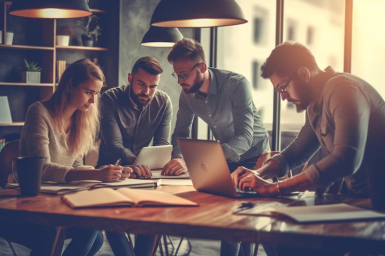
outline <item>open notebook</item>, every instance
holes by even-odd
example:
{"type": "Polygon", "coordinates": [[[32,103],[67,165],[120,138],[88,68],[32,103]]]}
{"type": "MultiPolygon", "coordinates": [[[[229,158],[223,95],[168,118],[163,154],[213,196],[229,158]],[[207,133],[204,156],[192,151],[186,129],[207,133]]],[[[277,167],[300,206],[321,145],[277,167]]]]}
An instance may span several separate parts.
{"type": "Polygon", "coordinates": [[[322,222],[327,222],[344,221],[353,220],[376,219],[385,219],[385,214],[380,213],[365,209],[345,204],[334,204],[330,205],[308,206],[287,207],[258,209],[258,207],[256,207],[240,211],[235,214],[262,216],[269,215],[283,215],[288,217],[299,223],[322,222]]]}
{"type": "Polygon", "coordinates": [[[96,190],[83,191],[72,194],[62,196],[63,201],[73,208],[99,207],[116,206],[156,206],[160,205],[165,206],[198,206],[196,203],[178,196],[160,191],[123,188],[115,189],[107,188],[94,189],[96,190]]]}

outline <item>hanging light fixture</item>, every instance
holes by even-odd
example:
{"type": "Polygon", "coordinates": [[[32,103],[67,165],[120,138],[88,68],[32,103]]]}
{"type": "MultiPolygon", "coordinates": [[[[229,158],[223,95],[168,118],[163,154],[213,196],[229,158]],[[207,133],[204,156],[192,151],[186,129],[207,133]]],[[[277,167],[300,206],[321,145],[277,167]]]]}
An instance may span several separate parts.
{"type": "Polygon", "coordinates": [[[247,22],[239,5],[233,0],[161,0],[157,6],[152,16],[151,25],[162,27],[211,27],[226,26],[242,24],[247,22]]]}
{"type": "Polygon", "coordinates": [[[145,35],[144,36],[141,45],[145,46],[154,47],[171,47],[178,41],[183,38],[183,36],[177,28],[157,27],[151,26],[145,35]]]}
{"type": "Polygon", "coordinates": [[[13,0],[9,13],[13,15],[31,18],[45,18],[49,19],[58,18],[76,18],[81,17],[90,16],[92,13],[88,5],[88,0],[13,0]]]}

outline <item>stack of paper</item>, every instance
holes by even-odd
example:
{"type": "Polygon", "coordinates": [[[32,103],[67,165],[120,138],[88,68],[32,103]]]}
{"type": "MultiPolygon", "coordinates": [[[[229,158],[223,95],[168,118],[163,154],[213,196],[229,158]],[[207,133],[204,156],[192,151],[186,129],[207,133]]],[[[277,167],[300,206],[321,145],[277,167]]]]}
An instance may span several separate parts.
{"type": "Polygon", "coordinates": [[[346,220],[374,219],[385,219],[385,214],[376,212],[369,210],[345,204],[333,204],[331,205],[307,206],[285,207],[265,209],[258,209],[258,207],[254,207],[237,212],[237,214],[250,215],[254,215],[256,216],[261,215],[280,214],[288,217],[300,223],[321,222],[348,221],[346,220]]]}

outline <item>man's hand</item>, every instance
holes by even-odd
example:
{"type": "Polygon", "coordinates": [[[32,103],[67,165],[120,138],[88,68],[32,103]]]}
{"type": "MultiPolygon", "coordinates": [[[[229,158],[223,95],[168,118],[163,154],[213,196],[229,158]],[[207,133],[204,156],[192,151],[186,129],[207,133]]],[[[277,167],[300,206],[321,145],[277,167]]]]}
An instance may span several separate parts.
{"type": "Polygon", "coordinates": [[[244,191],[248,191],[246,190],[251,189],[257,192],[262,195],[267,196],[271,195],[274,193],[273,188],[271,185],[271,183],[261,178],[256,171],[250,170],[244,167],[238,167],[235,172],[232,173],[231,176],[235,185],[241,190],[244,191]]]}
{"type": "Polygon", "coordinates": [[[96,170],[100,171],[96,174],[98,174],[97,179],[103,182],[112,182],[117,181],[123,177],[125,177],[128,175],[122,173],[123,169],[123,167],[115,165],[109,164],[111,165],[106,165],[101,167],[98,169],[96,170]]]}
{"type": "Polygon", "coordinates": [[[175,175],[176,176],[180,175],[183,173],[187,172],[187,168],[184,159],[180,158],[177,158],[173,159],[164,166],[161,172],[161,175],[171,176],[175,175]]]}
{"type": "Polygon", "coordinates": [[[146,165],[132,165],[128,167],[133,170],[133,171],[131,175],[132,179],[133,178],[147,179],[151,177],[152,175],[151,169],[146,165]]]}

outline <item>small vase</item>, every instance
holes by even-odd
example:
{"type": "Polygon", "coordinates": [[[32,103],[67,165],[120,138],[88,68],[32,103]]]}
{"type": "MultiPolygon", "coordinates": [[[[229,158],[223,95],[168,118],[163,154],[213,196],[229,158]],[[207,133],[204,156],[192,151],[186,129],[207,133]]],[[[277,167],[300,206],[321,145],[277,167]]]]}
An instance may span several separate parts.
{"type": "Polygon", "coordinates": [[[22,82],[25,83],[40,83],[41,79],[41,72],[39,71],[24,71],[22,74],[22,82]]]}
{"type": "Polygon", "coordinates": [[[69,46],[70,36],[68,35],[57,35],[56,38],[56,44],[59,46],[69,46]]]}
{"type": "Polygon", "coordinates": [[[14,34],[13,32],[6,32],[5,44],[7,45],[11,45],[13,44],[13,40],[14,34]]]}
{"type": "Polygon", "coordinates": [[[94,42],[95,41],[91,39],[89,40],[83,40],[82,43],[83,41],[83,46],[88,47],[93,47],[94,42]]]}

